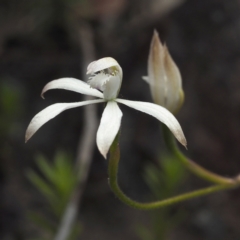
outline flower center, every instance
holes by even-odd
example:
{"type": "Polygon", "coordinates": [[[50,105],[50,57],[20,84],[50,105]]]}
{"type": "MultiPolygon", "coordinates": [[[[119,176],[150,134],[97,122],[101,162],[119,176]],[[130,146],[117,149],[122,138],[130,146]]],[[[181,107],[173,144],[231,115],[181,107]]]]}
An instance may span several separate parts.
{"type": "Polygon", "coordinates": [[[112,67],[107,68],[100,71],[94,74],[90,77],[89,78],[88,83],[91,87],[96,89],[102,91],[104,96],[104,99],[109,100],[115,99],[117,96],[121,86],[122,77],[121,74],[116,66],[112,66],[112,67]]]}

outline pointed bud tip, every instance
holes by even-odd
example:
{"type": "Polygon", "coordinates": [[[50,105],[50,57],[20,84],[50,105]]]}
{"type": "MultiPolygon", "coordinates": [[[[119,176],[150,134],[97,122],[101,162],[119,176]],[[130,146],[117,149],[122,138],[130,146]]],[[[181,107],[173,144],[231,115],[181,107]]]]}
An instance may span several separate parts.
{"type": "Polygon", "coordinates": [[[153,35],[158,37],[159,35],[157,30],[155,28],[153,34],[153,35]]]}
{"type": "Polygon", "coordinates": [[[157,30],[155,28],[154,30],[152,40],[153,42],[153,40],[156,41],[158,41],[163,47],[163,45],[159,36],[159,34],[157,30]]]}

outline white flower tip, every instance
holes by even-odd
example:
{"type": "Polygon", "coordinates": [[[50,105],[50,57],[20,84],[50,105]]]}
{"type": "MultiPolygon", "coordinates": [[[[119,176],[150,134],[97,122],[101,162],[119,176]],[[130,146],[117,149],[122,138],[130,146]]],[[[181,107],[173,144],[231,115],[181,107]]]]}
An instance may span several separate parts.
{"type": "Polygon", "coordinates": [[[103,151],[100,151],[100,152],[105,159],[106,161],[107,157],[107,152],[103,151]]]}
{"type": "Polygon", "coordinates": [[[175,136],[180,143],[187,149],[187,141],[182,131],[182,129],[176,133],[175,136]]]}
{"type": "Polygon", "coordinates": [[[30,138],[31,138],[33,134],[29,131],[29,127],[26,131],[25,138],[25,143],[27,143],[30,138]]]}
{"type": "Polygon", "coordinates": [[[25,136],[25,143],[27,143],[32,137],[40,127],[39,125],[39,128],[36,124],[36,120],[35,120],[36,118],[34,117],[29,124],[26,131],[25,136]]]}
{"type": "Polygon", "coordinates": [[[104,158],[107,159],[107,155],[109,151],[109,149],[110,147],[104,144],[101,144],[101,145],[97,143],[97,144],[99,151],[104,158]]]}
{"type": "Polygon", "coordinates": [[[46,91],[50,90],[51,88],[52,82],[55,82],[53,81],[52,81],[48,83],[47,83],[42,90],[41,95],[40,94],[41,98],[45,99],[44,95],[46,91]]]}
{"type": "Polygon", "coordinates": [[[187,142],[185,136],[183,140],[182,138],[181,144],[188,150],[187,146],[187,142]]]}
{"type": "Polygon", "coordinates": [[[50,82],[46,84],[42,90],[41,95],[40,95],[42,99],[45,99],[44,94],[45,92],[49,90],[49,85],[52,83],[50,82]]]}

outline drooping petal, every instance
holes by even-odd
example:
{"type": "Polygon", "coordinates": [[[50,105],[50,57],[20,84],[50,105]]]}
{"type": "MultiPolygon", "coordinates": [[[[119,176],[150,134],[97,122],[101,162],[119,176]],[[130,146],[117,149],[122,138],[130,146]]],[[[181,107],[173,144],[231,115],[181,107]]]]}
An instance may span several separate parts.
{"type": "Polygon", "coordinates": [[[40,127],[50,120],[55,117],[62,112],[68,109],[69,109],[86,105],[91,104],[103,102],[105,101],[102,99],[98,99],[96,100],[91,100],[82,102],[66,103],[58,103],[51,105],[43,110],[33,117],[26,131],[25,140],[26,143],[36,132],[40,127]]]}
{"type": "Polygon", "coordinates": [[[117,102],[124,104],[130,107],[148,114],[151,115],[156,118],[167,126],[176,138],[182,145],[186,147],[187,146],[187,142],[181,127],[179,123],[172,113],[163,107],[160,106],[152,103],[136,101],[133,101],[121,99],[116,99],[117,102]]]}
{"type": "Polygon", "coordinates": [[[102,155],[106,158],[108,152],[111,145],[119,130],[121,122],[122,114],[122,113],[116,102],[112,101],[109,101],[102,115],[99,128],[97,134],[97,144],[98,148],[102,155]]]}
{"type": "Polygon", "coordinates": [[[45,92],[51,89],[63,89],[77,92],[83,94],[89,95],[101,98],[103,98],[103,94],[97,90],[90,87],[87,83],[77,79],[71,78],[60,78],[62,79],[54,80],[46,84],[42,91],[41,95],[44,99],[43,95],[45,92]]]}

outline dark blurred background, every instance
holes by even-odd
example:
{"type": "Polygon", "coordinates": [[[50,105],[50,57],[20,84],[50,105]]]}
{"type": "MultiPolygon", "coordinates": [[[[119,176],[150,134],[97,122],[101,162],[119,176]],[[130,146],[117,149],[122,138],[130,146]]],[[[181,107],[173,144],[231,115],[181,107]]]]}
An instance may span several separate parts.
{"type": "MultiPolygon", "coordinates": [[[[0,139],[0,240],[33,239],[42,232],[27,218],[27,212],[42,209],[46,201],[26,178],[26,170],[37,169],[35,162],[36,155],[41,153],[51,161],[58,149],[69,153],[74,159],[77,149],[78,140],[84,128],[82,108],[69,110],[48,123],[25,145],[24,140],[25,131],[32,117],[46,106],[56,102],[82,101],[83,96],[72,92],[57,90],[46,93],[45,100],[40,99],[40,93],[44,85],[51,80],[63,77],[85,78],[85,64],[81,42],[84,35],[78,33],[87,26],[92,35],[96,59],[108,56],[114,57],[122,67],[124,76],[120,97],[132,100],[151,101],[150,91],[140,76],[147,75],[147,60],[151,38],[154,29],[158,30],[160,37],[166,44],[182,75],[185,98],[185,104],[177,116],[188,140],[188,155],[198,163],[210,170],[225,176],[236,176],[240,171],[239,159],[240,153],[240,14],[240,0],[209,0],[47,0],[0,0],[0,139]]],[[[120,240],[124,239],[135,240],[140,239],[136,233],[135,228],[138,224],[149,225],[150,213],[132,209],[124,205],[113,196],[107,184],[107,163],[95,148],[94,157],[82,201],[79,216],[84,228],[79,239],[120,240]]],[[[170,230],[168,239],[202,240],[200,239],[223,240],[227,239],[236,240],[240,239],[240,190],[235,190],[215,194],[178,204],[171,211],[184,210],[184,217],[170,230]]],[[[123,113],[121,140],[121,155],[119,181],[125,192],[135,199],[148,201],[149,189],[143,178],[144,166],[150,162],[156,162],[163,147],[158,122],[150,117],[127,107],[121,106],[123,113]]],[[[184,191],[207,186],[204,182],[190,174],[180,190],[184,191]]],[[[100,119],[103,106],[98,105],[98,115],[100,119]]]]}

